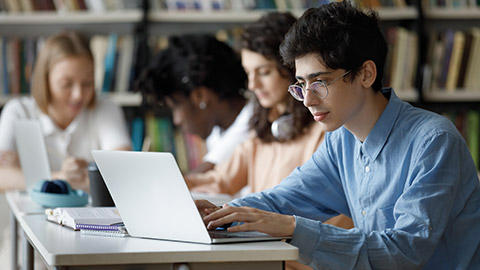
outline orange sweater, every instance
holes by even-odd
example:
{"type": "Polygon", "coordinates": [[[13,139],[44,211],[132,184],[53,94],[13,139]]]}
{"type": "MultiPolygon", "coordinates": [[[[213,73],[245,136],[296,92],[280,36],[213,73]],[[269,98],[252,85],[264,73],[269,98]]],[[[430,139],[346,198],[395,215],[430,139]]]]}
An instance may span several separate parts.
{"type": "Polygon", "coordinates": [[[252,135],[247,141],[237,147],[231,157],[227,160],[217,165],[214,169],[204,173],[191,175],[186,176],[186,181],[193,192],[217,193],[223,193],[234,195],[247,185],[250,187],[251,192],[256,192],[273,187],[286,177],[297,167],[301,165],[309,159],[322,142],[324,137],[324,133],[320,125],[313,123],[309,130],[303,135],[295,140],[287,142],[277,142],[265,143],[261,141],[255,136],[252,135]]]}

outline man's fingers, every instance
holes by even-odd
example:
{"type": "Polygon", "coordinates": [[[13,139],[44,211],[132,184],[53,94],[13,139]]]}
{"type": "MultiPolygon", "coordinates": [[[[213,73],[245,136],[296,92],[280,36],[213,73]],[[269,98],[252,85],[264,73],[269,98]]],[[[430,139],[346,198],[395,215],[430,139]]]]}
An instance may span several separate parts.
{"type": "Polygon", "coordinates": [[[249,223],[258,221],[261,217],[249,211],[245,211],[244,209],[236,208],[234,209],[223,209],[219,210],[212,214],[208,216],[209,218],[204,220],[208,220],[208,224],[207,229],[214,229],[228,223],[236,222],[240,222],[249,223]],[[218,214],[216,212],[224,212],[217,215],[222,215],[217,218],[212,218],[218,214]]]}

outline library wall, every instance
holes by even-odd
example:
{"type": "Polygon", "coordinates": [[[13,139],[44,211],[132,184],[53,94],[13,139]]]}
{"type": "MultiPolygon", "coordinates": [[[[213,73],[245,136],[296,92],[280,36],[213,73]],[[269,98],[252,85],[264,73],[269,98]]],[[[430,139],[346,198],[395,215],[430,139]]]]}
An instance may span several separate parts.
{"type": "MultiPolygon", "coordinates": [[[[123,107],[130,127],[134,150],[148,149],[154,151],[175,151],[185,148],[186,138],[180,146],[175,140],[178,132],[171,123],[169,110],[152,111],[141,107],[141,95],[133,93],[132,83],[139,71],[138,43],[142,36],[147,37],[148,56],[165,47],[168,36],[185,33],[213,33],[220,39],[233,44],[243,26],[258,19],[262,14],[271,10],[289,11],[298,17],[307,8],[331,1],[267,0],[235,1],[231,0],[120,0],[116,1],[102,0],[0,0],[0,107],[13,97],[29,94],[29,81],[37,50],[46,36],[65,29],[77,30],[91,37],[91,45],[95,55],[95,83],[98,94],[107,96],[123,107]]],[[[394,88],[399,97],[416,105],[444,114],[471,115],[470,110],[479,112],[480,88],[480,76],[474,76],[480,64],[479,44],[480,1],[474,0],[457,1],[369,0],[356,0],[356,4],[362,7],[371,7],[378,10],[382,28],[388,41],[389,51],[385,70],[384,85],[394,88]]],[[[187,170],[196,163],[183,161],[182,169],[187,170]]],[[[470,143],[472,151],[478,152],[478,146],[470,143]]],[[[475,134],[464,129],[463,134],[475,134]]],[[[476,129],[475,123],[469,130],[476,129]]],[[[471,127],[467,124],[461,126],[471,127]]]]}

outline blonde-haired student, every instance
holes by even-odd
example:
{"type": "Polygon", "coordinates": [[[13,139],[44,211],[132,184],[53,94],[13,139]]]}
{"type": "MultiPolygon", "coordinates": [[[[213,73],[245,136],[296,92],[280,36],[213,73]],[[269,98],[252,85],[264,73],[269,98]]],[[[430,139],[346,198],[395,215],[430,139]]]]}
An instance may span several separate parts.
{"type": "Polygon", "coordinates": [[[0,190],[20,189],[25,187],[21,171],[14,138],[14,123],[21,119],[36,119],[40,123],[46,144],[53,178],[68,180],[73,188],[89,189],[86,165],[92,160],[90,153],[91,149],[126,150],[131,149],[131,143],[122,109],[105,98],[96,98],[94,86],[94,62],[87,38],[74,31],[66,31],[51,36],[45,41],[36,60],[31,86],[31,96],[14,98],[6,104],[1,113],[0,120],[0,190]]]}

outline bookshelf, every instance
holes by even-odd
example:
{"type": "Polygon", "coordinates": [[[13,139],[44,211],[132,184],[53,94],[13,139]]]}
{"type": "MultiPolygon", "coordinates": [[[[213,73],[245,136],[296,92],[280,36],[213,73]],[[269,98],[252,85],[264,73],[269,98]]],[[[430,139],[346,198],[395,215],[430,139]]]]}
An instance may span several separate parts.
{"type": "Polygon", "coordinates": [[[85,25],[101,23],[135,23],[140,21],[142,17],[142,12],[139,10],[120,10],[116,11],[101,12],[103,13],[86,11],[66,12],[61,13],[54,11],[49,11],[17,13],[4,13],[0,15],[0,24],[5,26],[16,25],[28,25],[32,26],[36,25],[55,24],[80,24],[85,25]]]}
{"type": "MultiPolygon", "coordinates": [[[[91,36],[100,35],[108,36],[112,33],[117,33],[119,37],[123,35],[143,34],[147,37],[149,42],[156,37],[165,37],[172,34],[189,33],[215,33],[241,27],[258,19],[265,13],[274,10],[270,7],[254,8],[250,7],[240,8],[231,6],[222,10],[197,10],[186,8],[179,10],[166,6],[173,1],[147,0],[108,1],[94,0],[82,0],[86,3],[91,2],[114,3],[134,2],[133,7],[102,8],[98,10],[90,9],[70,9],[63,7],[57,10],[29,11],[18,11],[12,12],[5,8],[4,2],[12,0],[0,0],[0,37],[33,37],[46,36],[64,29],[78,30],[91,36]]],[[[422,5],[413,0],[407,2],[411,4],[400,7],[390,6],[376,7],[380,17],[382,29],[401,27],[409,31],[410,37],[418,37],[417,41],[410,41],[418,52],[411,64],[403,63],[402,69],[411,70],[409,84],[394,86],[397,94],[401,99],[414,103],[422,103],[424,98],[432,98],[428,95],[423,95],[422,84],[417,82],[421,76],[420,68],[425,64],[421,57],[423,40],[417,36],[421,34],[419,25],[427,25],[430,20],[434,21],[457,20],[442,9],[438,11],[431,9],[423,11],[422,5]]],[[[126,114],[129,121],[145,112],[140,108],[141,102],[141,96],[131,92],[132,88],[120,93],[116,91],[106,93],[114,102],[132,111],[126,114]]],[[[288,8],[278,6],[278,10],[283,11],[288,10],[298,17],[303,13],[305,7],[298,7],[304,2],[312,3],[315,1],[283,0],[273,2],[278,3],[282,2],[289,3],[288,8]]],[[[463,19],[467,18],[478,19],[479,15],[471,10],[463,10],[458,16],[463,19]]],[[[12,97],[10,95],[0,94],[0,108],[12,97]]],[[[57,0],[51,2],[68,2],[73,0],[57,0]]],[[[456,100],[445,95],[443,99],[456,100]]],[[[246,2],[269,2],[256,0],[246,2]]],[[[235,0],[226,2],[234,3],[241,2],[235,0]]]]}
{"type": "Polygon", "coordinates": [[[480,67],[480,1],[446,1],[440,4],[432,1],[424,1],[422,19],[425,50],[426,57],[422,65],[423,80],[421,89],[422,101],[420,105],[425,108],[444,115],[452,121],[465,139],[478,169],[480,168],[480,151],[479,147],[480,137],[480,79],[477,72],[480,67]]]}
{"type": "MultiPolygon", "coordinates": [[[[115,103],[121,106],[128,107],[133,107],[140,106],[142,101],[142,96],[138,93],[110,93],[105,95],[109,96],[107,97],[110,99],[115,103]]],[[[17,97],[15,96],[0,96],[0,107],[2,107],[11,99],[17,97]]]]}
{"type": "MultiPolygon", "coordinates": [[[[50,1],[56,9],[39,11],[31,10],[18,10],[12,11],[8,10],[8,0],[0,0],[0,29],[0,37],[33,37],[46,36],[64,29],[69,29],[81,31],[91,36],[100,34],[107,35],[114,32],[120,35],[132,34],[139,23],[146,19],[148,36],[154,36],[167,35],[190,32],[206,32],[215,33],[220,30],[243,26],[258,19],[265,13],[272,10],[268,5],[261,9],[253,9],[249,7],[241,9],[232,6],[224,10],[210,10],[206,11],[186,9],[182,10],[173,10],[168,7],[169,1],[132,1],[134,8],[122,8],[108,7],[108,1],[95,1],[107,3],[101,8],[92,9],[75,9],[69,0],[50,1]],[[142,5],[150,5],[150,10],[145,15],[142,5]],[[64,3],[57,7],[58,2],[64,3]]],[[[392,7],[382,7],[378,9],[381,20],[393,22],[410,20],[415,21],[418,17],[417,8],[410,6],[400,8],[392,7]]],[[[123,106],[136,106],[140,104],[138,95],[127,93],[112,94],[112,99],[123,106]]],[[[399,94],[405,100],[414,101],[418,99],[418,91],[414,88],[406,89],[399,94]]],[[[298,8],[302,1],[293,1],[288,4],[294,8],[290,10],[295,16],[301,16],[304,9],[298,8]]],[[[3,90],[4,95],[0,97],[0,106],[4,105],[10,98],[3,90]]],[[[90,1],[84,0],[83,2],[88,5],[90,1]]]]}
{"type": "Polygon", "coordinates": [[[424,8],[426,42],[429,50],[426,54],[430,54],[426,60],[423,72],[425,74],[424,79],[423,96],[426,103],[433,102],[447,102],[451,103],[476,102],[480,101],[480,81],[477,77],[475,70],[480,69],[480,3],[470,6],[428,6],[424,8]],[[434,67],[438,67],[443,64],[443,74],[448,81],[449,76],[457,79],[449,86],[439,82],[436,76],[434,67]],[[437,40],[435,41],[433,35],[437,35],[437,40]],[[455,55],[455,51],[459,51],[458,56],[455,55]],[[442,57],[437,58],[438,54],[442,54],[442,57]],[[460,79],[463,75],[464,79],[460,79]]]}
{"type": "MultiPolygon", "coordinates": [[[[190,11],[185,11],[180,12],[168,11],[153,11],[149,13],[148,17],[151,22],[156,23],[237,23],[245,23],[254,22],[267,12],[273,10],[260,10],[238,11],[226,10],[228,11],[210,11],[206,12],[196,11],[190,11]]],[[[419,16],[416,8],[409,6],[410,7],[399,8],[389,7],[377,8],[381,20],[407,20],[405,19],[414,20],[419,16]]],[[[299,17],[302,15],[304,10],[289,10],[294,16],[299,17]]]]}

